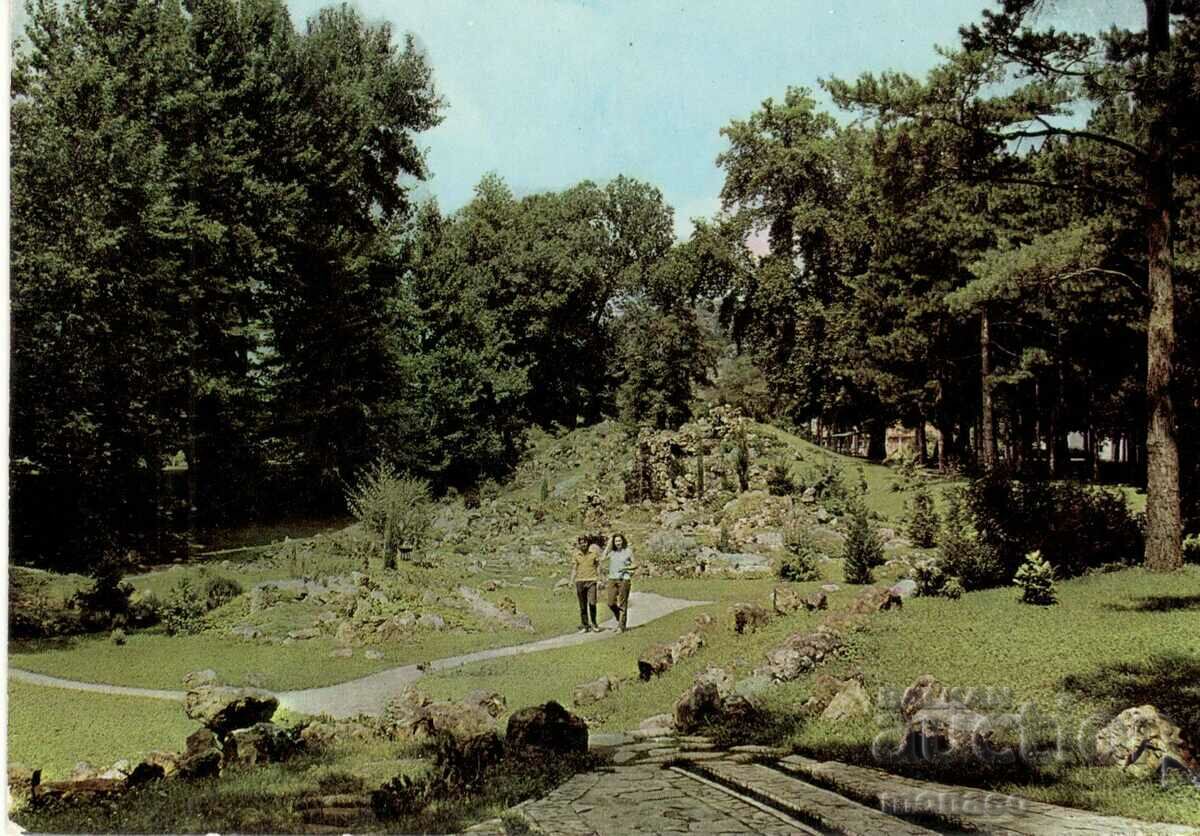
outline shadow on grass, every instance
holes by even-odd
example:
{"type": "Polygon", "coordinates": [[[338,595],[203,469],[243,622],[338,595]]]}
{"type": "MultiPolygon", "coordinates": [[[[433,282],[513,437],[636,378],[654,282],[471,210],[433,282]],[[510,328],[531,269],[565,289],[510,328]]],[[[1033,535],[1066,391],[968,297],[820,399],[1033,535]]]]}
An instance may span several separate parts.
{"type": "Polygon", "coordinates": [[[15,639],[10,638],[8,645],[8,653],[12,655],[31,654],[52,650],[67,650],[72,649],[80,643],[81,636],[71,635],[36,639],[30,638],[15,639]]]}
{"type": "Polygon", "coordinates": [[[1200,657],[1181,654],[1154,655],[1138,662],[1106,664],[1086,674],[1068,676],[1062,680],[1062,687],[1087,700],[1098,703],[1114,715],[1127,708],[1150,704],[1182,729],[1184,737],[1194,744],[1200,744],[1200,657]]]}
{"type": "Polygon", "coordinates": [[[1113,611],[1126,612],[1158,613],[1182,610],[1200,610],[1200,594],[1195,595],[1158,595],[1136,598],[1132,604],[1106,604],[1105,608],[1113,611]]]}

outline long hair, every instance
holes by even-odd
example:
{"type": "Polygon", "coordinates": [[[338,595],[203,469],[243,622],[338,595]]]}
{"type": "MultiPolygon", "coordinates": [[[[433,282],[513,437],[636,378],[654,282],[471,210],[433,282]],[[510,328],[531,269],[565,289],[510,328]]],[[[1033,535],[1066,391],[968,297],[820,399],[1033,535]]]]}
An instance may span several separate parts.
{"type": "Polygon", "coordinates": [[[611,546],[613,550],[617,550],[616,542],[619,538],[623,545],[622,544],[621,551],[629,548],[628,540],[623,533],[617,532],[612,535],[611,542],[611,546]]]}

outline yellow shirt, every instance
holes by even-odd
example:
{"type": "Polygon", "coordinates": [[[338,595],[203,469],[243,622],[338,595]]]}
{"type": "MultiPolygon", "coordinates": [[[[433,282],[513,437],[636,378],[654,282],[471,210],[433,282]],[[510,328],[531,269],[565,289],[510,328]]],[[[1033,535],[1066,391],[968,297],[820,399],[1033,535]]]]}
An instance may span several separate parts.
{"type": "Polygon", "coordinates": [[[586,552],[581,553],[576,549],[573,556],[575,581],[599,581],[599,564],[600,550],[594,546],[590,546],[586,552]]]}

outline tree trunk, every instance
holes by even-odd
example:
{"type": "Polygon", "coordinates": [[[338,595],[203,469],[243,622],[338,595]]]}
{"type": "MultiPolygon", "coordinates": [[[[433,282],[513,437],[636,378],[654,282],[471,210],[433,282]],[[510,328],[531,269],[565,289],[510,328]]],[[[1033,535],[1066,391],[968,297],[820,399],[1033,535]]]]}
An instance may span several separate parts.
{"type": "Polygon", "coordinates": [[[918,419],[914,432],[915,434],[914,438],[916,450],[916,461],[922,467],[926,466],[928,460],[926,428],[923,416],[918,419]]]}
{"type": "Polygon", "coordinates": [[[992,388],[991,383],[990,346],[990,326],[986,304],[981,311],[980,320],[981,383],[982,398],[980,444],[980,459],[983,467],[988,470],[993,469],[997,463],[997,455],[992,388]]]}
{"type": "Polygon", "coordinates": [[[1145,0],[1147,19],[1147,86],[1157,92],[1139,104],[1150,112],[1145,179],[1150,305],[1148,328],[1147,385],[1147,486],[1145,564],[1151,571],[1171,571],[1182,567],[1180,491],[1176,418],[1172,398],[1172,366],[1175,340],[1172,223],[1173,181],[1170,129],[1160,77],[1170,49],[1169,0],[1145,0]]]}
{"type": "Polygon", "coordinates": [[[869,430],[868,441],[867,458],[874,461],[881,461],[886,458],[886,443],[887,423],[881,419],[872,423],[869,430]]]}

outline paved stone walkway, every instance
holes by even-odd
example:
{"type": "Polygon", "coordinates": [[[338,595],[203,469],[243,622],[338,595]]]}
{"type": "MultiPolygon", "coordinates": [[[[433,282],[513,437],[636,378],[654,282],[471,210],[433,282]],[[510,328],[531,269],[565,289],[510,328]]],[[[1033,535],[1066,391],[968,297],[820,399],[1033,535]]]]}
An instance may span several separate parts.
{"type": "MultiPolygon", "coordinates": [[[[420,668],[414,664],[389,669],[365,677],[326,687],[281,692],[277,694],[281,706],[305,714],[325,713],[339,719],[360,714],[381,715],[387,702],[397,691],[419,679],[425,672],[446,670],[477,662],[574,646],[617,637],[615,621],[611,618],[600,626],[610,628],[600,633],[573,633],[521,644],[484,650],[436,660],[420,668]]],[[[184,691],[150,689],[82,682],[29,672],[9,666],[10,679],[32,684],[105,694],[146,697],[182,701],[184,691]]],[[[655,594],[636,591],[630,594],[628,627],[636,628],[683,609],[711,603],[671,598],[655,594]]]]}

